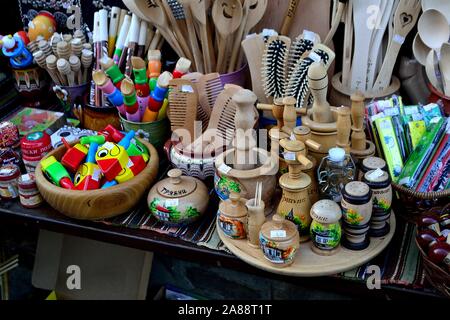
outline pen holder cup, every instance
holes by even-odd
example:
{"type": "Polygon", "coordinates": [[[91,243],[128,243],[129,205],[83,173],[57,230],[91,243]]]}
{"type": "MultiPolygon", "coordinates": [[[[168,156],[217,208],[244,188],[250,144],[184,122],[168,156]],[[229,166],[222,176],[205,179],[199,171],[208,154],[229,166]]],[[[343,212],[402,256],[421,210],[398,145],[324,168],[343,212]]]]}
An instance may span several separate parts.
{"type": "Polygon", "coordinates": [[[118,112],[116,107],[95,107],[91,105],[87,104],[81,105],[75,105],[72,110],[74,115],[78,118],[82,127],[95,131],[99,131],[103,130],[106,126],[110,124],[117,129],[121,129],[120,121],[118,112]]]}
{"type": "Polygon", "coordinates": [[[247,81],[247,76],[249,68],[248,69],[248,64],[244,64],[241,68],[233,72],[225,74],[221,74],[220,77],[221,81],[223,85],[230,84],[232,84],[240,86],[244,88],[245,88],[247,81]]]}
{"type": "Polygon", "coordinates": [[[447,116],[450,116],[450,97],[446,96],[445,95],[441,93],[429,83],[428,84],[428,88],[429,88],[431,92],[429,97],[428,100],[429,103],[435,103],[439,101],[440,99],[442,102],[444,107],[444,111],[447,116]]]}
{"type": "Polygon", "coordinates": [[[161,152],[165,143],[170,135],[170,126],[169,122],[167,118],[161,120],[150,122],[146,122],[142,123],[129,121],[125,119],[120,115],[119,116],[120,120],[123,130],[127,132],[132,130],[136,132],[136,135],[144,140],[148,141],[160,152],[161,152]]]}
{"type": "Polygon", "coordinates": [[[82,85],[72,86],[63,86],[55,85],[52,89],[56,96],[61,107],[63,112],[69,117],[73,117],[74,114],[73,109],[80,105],[84,105],[87,100],[88,89],[89,87],[87,83],[82,85]]]}

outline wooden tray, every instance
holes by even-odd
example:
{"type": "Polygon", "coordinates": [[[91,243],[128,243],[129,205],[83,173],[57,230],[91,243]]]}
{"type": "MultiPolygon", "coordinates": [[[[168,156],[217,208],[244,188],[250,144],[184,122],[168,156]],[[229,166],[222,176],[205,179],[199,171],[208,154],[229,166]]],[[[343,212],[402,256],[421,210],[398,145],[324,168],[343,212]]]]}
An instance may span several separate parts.
{"type": "Polygon", "coordinates": [[[392,239],[396,228],[396,220],[393,211],[390,220],[391,232],[383,238],[371,238],[370,245],[368,248],[362,251],[351,251],[341,246],[340,250],[334,256],[321,256],[313,252],[311,248],[313,242],[302,243],[293,264],[285,268],[278,268],[273,266],[265,257],[260,249],[252,248],[247,245],[247,240],[234,240],[225,236],[217,223],[216,227],[220,238],[230,251],[243,261],[257,268],[270,272],[283,275],[301,277],[314,277],[332,275],[351,270],[373,259],[385,249],[392,239]]]}

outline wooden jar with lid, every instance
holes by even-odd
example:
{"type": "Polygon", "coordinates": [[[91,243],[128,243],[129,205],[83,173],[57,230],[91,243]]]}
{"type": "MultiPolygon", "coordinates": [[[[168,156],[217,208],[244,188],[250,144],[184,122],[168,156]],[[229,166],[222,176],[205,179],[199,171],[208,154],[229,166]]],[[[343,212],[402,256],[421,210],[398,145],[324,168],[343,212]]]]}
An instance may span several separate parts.
{"type": "Polygon", "coordinates": [[[358,181],[362,181],[365,174],[369,171],[379,169],[388,172],[387,164],[385,160],[381,158],[377,157],[368,157],[363,160],[360,165],[358,176],[358,181]]]}
{"type": "Polygon", "coordinates": [[[376,169],[367,172],[364,176],[363,180],[371,189],[373,193],[373,200],[372,215],[370,225],[369,235],[373,237],[382,237],[388,234],[390,230],[389,220],[390,220],[392,200],[392,189],[390,176],[387,172],[380,169],[376,169]]]}
{"type": "Polygon", "coordinates": [[[301,141],[285,139],[281,143],[284,149],[284,158],[289,168],[289,172],[283,175],[279,180],[280,187],[283,189],[283,194],[277,210],[277,213],[286,219],[296,224],[300,235],[300,241],[303,242],[309,240],[309,229],[311,222],[310,211],[311,207],[311,203],[308,192],[311,187],[312,179],[301,170],[311,169],[314,164],[303,155],[305,147],[301,141]]]}
{"type": "Polygon", "coordinates": [[[245,204],[246,199],[242,199],[238,193],[232,192],[230,195],[228,200],[222,201],[219,206],[218,213],[218,219],[219,225],[224,234],[228,237],[232,239],[246,239],[247,235],[247,208],[245,204]]]}
{"type": "Polygon", "coordinates": [[[354,181],[347,184],[342,190],[342,197],[341,204],[344,219],[343,222],[344,236],[341,243],[347,248],[353,250],[364,250],[369,246],[370,242],[368,233],[370,226],[370,222],[372,214],[372,191],[366,183],[354,181]]]}
{"type": "Polygon", "coordinates": [[[168,178],[161,181],[154,185],[150,191],[148,197],[148,202],[151,213],[160,221],[170,225],[182,225],[191,223],[201,217],[207,208],[209,196],[206,186],[198,179],[186,176],[182,176],[182,171],[178,169],[173,169],[168,172],[168,178]]]}
{"type": "Polygon", "coordinates": [[[299,235],[297,227],[294,223],[286,220],[277,214],[275,214],[271,221],[266,222],[262,227],[260,233],[260,246],[266,259],[274,265],[281,268],[291,265],[294,261],[296,253],[299,247],[299,235]]]}
{"type": "Polygon", "coordinates": [[[340,220],[342,216],[342,212],[340,206],[335,202],[331,200],[321,200],[313,205],[311,209],[311,216],[313,220],[311,224],[310,231],[312,242],[312,249],[316,254],[328,256],[334,254],[339,250],[342,231],[341,232],[340,220]]]}

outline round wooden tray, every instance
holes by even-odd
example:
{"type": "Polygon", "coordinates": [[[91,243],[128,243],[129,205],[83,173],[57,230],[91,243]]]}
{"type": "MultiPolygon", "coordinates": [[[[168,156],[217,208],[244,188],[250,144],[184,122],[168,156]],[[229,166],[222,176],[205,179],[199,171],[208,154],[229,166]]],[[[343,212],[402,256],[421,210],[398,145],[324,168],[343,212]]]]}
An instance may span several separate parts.
{"type": "Polygon", "coordinates": [[[217,224],[217,231],[220,238],[230,251],[243,261],[255,267],[266,271],[288,276],[305,277],[314,277],[332,275],[351,270],[371,260],[383,251],[391,241],[395,232],[396,226],[396,220],[393,211],[390,220],[391,232],[383,238],[371,238],[370,245],[367,249],[360,251],[351,251],[341,246],[339,250],[335,255],[329,256],[322,256],[315,253],[311,250],[312,241],[300,244],[300,248],[292,265],[284,268],[278,268],[271,264],[265,257],[259,248],[253,248],[248,245],[246,240],[234,240],[226,237],[217,224]]]}

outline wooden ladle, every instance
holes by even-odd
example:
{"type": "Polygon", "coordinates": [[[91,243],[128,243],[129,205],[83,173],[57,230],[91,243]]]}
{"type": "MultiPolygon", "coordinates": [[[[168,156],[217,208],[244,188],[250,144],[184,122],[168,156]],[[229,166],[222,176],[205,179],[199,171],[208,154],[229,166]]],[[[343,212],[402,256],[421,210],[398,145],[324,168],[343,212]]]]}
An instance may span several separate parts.
{"type": "Polygon", "coordinates": [[[427,46],[421,39],[419,34],[416,34],[416,35],[413,42],[413,52],[414,56],[419,63],[424,66],[426,65],[426,60],[429,53],[432,49],[427,46]]]}
{"type": "Polygon", "coordinates": [[[219,41],[217,65],[217,72],[222,73],[226,71],[226,46],[228,38],[238,29],[242,21],[243,9],[240,0],[216,0],[213,5],[212,10],[212,17],[217,31],[219,35],[219,41]]]}
{"type": "Polygon", "coordinates": [[[438,58],[436,53],[433,49],[428,53],[425,69],[426,67],[426,74],[430,82],[433,86],[435,88],[442,93],[444,92],[443,87],[440,80],[438,78],[436,74],[436,70],[438,67],[438,58]]]}
{"type": "Polygon", "coordinates": [[[434,9],[429,9],[423,13],[419,20],[418,27],[418,31],[423,42],[429,47],[433,49],[438,49],[445,43],[449,40],[450,34],[450,28],[447,20],[445,16],[441,12],[434,9]]]}
{"type": "Polygon", "coordinates": [[[450,96],[450,44],[448,43],[444,43],[441,48],[441,55],[439,63],[440,70],[443,83],[444,87],[444,92],[446,96],[450,96]]]}

